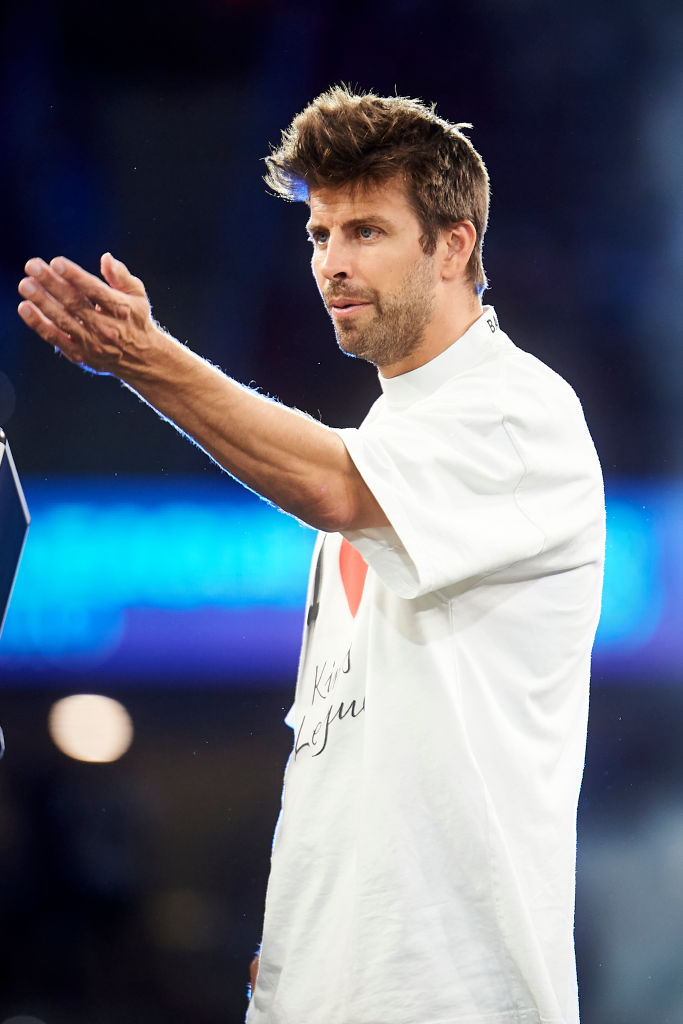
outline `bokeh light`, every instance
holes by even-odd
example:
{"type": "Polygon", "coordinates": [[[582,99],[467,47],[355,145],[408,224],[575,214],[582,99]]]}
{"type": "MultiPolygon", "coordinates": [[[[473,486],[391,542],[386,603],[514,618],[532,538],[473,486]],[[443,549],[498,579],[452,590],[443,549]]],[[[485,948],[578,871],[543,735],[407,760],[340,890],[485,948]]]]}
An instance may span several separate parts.
{"type": "Polygon", "coordinates": [[[2,1021],[2,1024],[45,1024],[44,1021],[34,1016],[19,1015],[17,1016],[13,1016],[2,1021]]]}
{"type": "Polygon", "coordinates": [[[92,694],[77,694],[59,700],[52,706],[48,721],[49,732],[56,746],[69,757],[77,760],[94,763],[104,763],[118,760],[130,747],[133,737],[133,725],[129,714],[121,703],[111,698],[92,694]]]}

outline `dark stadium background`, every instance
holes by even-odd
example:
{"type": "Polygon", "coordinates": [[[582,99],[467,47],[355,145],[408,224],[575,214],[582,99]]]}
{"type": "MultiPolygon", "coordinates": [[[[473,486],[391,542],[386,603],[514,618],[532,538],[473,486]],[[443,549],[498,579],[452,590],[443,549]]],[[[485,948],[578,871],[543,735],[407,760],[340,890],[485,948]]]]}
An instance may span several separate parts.
{"type": "MultiPolygon", "coordinates": [[[[27,488],[184,480],[221,485],[231,501],[238,491],[207,459],[113,380],[81,374],[35,339],[16,317],[16,286],[27,257],[65,254],[96,271],[100,253],[109,249],[145,281],[159,321],[234,376],[338,426],[356,424],[378,391],[374,371],[340,355],[310,277],[303,211],[267,195],[261,160],[296,111],[335,81],[432,100],[445,118],[474,123],[472,137],[490,169],[494,195],[484,258],[493,302],[506,332],[565,376],[580,394],[610,487],[676,495],[683,471],[683,332],[678,304],[683,286],[683,8],[677,0],[483,0],[479,4],[409,0],[366,4],[220,0],[158,4],[145,0],[101,4],[37,0],[4,5],[0,17],[0,417],[27,488]]],[[[247,966],[258,940],[270,842],[290,739],[282,721],[292,695],[291,665],[246,671],[122,675],[0,669],[0,718],[9,747],[0,767],[0,1024],[209,1024],[242,1020],[247,966]],[[116,696],[132,715],[136,737],[128,754],[112,764],[92,765],[68,759],[51,742],[45,722],[55,698],[84,690],[116,696]]],[[[584,1024],[679,1024],[683,1019],[683,830],[682,668],[673,657],[664,668],[598,672],[594,680],[587,766],[580,813],[577,946],[584,1024]]],[[[675,541],[661,564],[681,564],[675,541]]],[[[56,585],[47,556],[44,587],[56,585]]]]}

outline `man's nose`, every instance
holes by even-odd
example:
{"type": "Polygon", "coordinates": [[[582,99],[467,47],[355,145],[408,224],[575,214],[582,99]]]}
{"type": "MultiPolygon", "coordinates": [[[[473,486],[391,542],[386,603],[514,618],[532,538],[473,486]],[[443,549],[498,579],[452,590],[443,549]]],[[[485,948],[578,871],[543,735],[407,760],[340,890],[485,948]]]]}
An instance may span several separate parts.
{"type": "Polygon", "coordinates": [[[350,248],[343,238],[330,234],[324,253],[321,268],[323,275],[328,279],[352,276],[352,268],[350,248]]]}

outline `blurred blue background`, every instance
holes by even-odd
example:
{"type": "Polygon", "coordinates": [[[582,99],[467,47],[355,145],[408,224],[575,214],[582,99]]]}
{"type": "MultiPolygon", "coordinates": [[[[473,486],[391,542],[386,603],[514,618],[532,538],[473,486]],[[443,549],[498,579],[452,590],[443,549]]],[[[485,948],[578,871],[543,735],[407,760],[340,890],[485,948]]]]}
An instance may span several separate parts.
{"type": "Polygon", "coordinates": [[[304,209],[271,198],[262,181],[263,157],[296,112],[333,81],[422,97],[448,119],[468,121],[492,176],[493,200],[484,256],[491,287],[487,295],[511,337],[564,375],[579,393],[606,473],[609,535],[604,608],[596,646],[587,768],[580,811],[577,943],[584,1024],[682,1024],[683,1013],[683,773],[681,660],[683,591],[683,327],[672,302],[683,284],[683,13],[679,0],[483,1],[475,6],[434,0],[346,4],[278,3],[273,0],[196,0],[192,5],[123,0],[114,5],[36,0],[0,12],[0,115],[2,122],[0,272],[0,413],[34,519],[0,645],[0,717],[9,747],[0,771],[0,1024],[184,1023],[242,1019],[247,964],[258,939],[270,840],[290,734],[281,721],[291,702],[312,533],[244,491],[117,382],[80,373],[34,338],[16,317],[16,285],[27,257],[66,254],[96,272],[100,254],[109,249],[145,281],[159,321],[233,375],[335,426],[356,425],[379,390],[373,369],[341,356],[309,274],[304,209]],[[54,699],[80,691],[114,695],[126,705],[136,729],[132,748],[108,766],[77,763],[55,749],[46,727],[54,699]]]}

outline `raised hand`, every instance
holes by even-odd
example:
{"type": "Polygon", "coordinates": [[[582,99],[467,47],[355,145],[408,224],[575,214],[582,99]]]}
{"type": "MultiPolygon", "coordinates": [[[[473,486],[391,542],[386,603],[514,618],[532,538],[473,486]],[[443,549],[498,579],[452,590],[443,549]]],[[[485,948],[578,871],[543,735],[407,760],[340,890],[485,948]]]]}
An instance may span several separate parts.
{"type": "Polygon", "coordinates": [[[143,283],[131,274],[123,263],[106,253],[101,258],[101,271],[104,281],[64,257],[54,258],[49,265],[39,258],[30,258],[25,267],[26,275],[17,287],[23,300],[17,310],[23,320],[47,342],[57,347],[69,360],[101,373],[109,373],[125,379],[128,373],[139,371],[145,362],[145,355],[160,330],[153,320],[143,283]]]}

